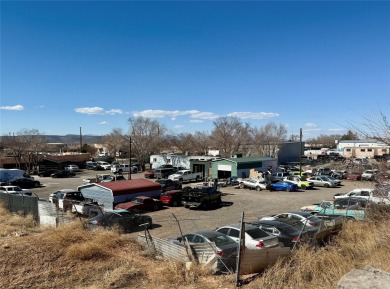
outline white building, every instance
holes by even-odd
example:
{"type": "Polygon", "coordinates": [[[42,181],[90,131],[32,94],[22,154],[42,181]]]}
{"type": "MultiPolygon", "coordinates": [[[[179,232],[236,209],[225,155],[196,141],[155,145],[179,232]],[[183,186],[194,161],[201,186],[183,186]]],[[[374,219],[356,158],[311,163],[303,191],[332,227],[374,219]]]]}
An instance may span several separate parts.
{"type": "Polygon", "coordinates": [[[384,143],[376,140],[340,140],[337,144],[337,149],[341,154],[341,155],[347,158],[351,157],[372,158],[376,155],[381,155],[390,153],[390,147],[384,143]]]}

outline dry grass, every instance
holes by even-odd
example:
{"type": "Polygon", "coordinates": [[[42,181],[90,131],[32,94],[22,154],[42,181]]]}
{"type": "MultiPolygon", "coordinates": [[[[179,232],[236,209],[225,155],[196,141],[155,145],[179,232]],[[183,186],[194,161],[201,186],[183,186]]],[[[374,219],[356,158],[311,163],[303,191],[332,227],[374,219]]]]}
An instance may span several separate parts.
{"type": "MultiPolygon", "coordinates": [[[[82,289],[151,288],[162,289],[235,288],[233,275],[214,276],[203,266],[193,266],[189,271],[184,264],[167,261],[155,260],[143,251],[139,244],[129,240],[123,235],[115,231],[102,230],[92,231],[85,231],[80,221],[54,229],[37,230],[30,218],[19,218],[0,208],[0,232],[5,232],[0,239],[0,269],[0,288],[73,288],[82,289]],[[14,233],[24,230],[25,234],[15,237],[14,233]]],[[[243,287],[245,288],[313,288],[335,288],[340,277],[354,268],[363,268],[369,265],[390,272],[390,229],[388,225],[389,218],[378,222],[371,221],[347,223],[335,243],[319,249],[303,247],[296,251],[290,259],[277,264],[262,274],[255,280],[243,287]]]]}

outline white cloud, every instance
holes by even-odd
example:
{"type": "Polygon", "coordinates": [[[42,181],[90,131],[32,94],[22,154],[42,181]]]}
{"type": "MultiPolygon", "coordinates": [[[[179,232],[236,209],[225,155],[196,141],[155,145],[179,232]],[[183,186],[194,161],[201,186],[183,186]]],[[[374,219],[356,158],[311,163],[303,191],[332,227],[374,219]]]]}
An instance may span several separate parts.
{"type": "Polygon", "coordinates": [[[74,111],[79,113],[93,115],[110,115],[121,114],[123,113],[122,110],[118,109],[104,110],[103,108],[99,107],[86,107],[82,108],[78,108],[74,109],[74,111]]]}
{"type": "Polygon", "coordinates": [[[305,125],[306,127],[310,127],[314,128],[318,126],[317,125],[313,123],[306,123],[305,125]]]}
{"type": "Polygon", "coordinates": [[[183,125],[175,125],[174,128],[179,129],[179,128],[183,128],[185,126],[183,125]]]}
{"type": "Polygon", "coordinates": [[[280,116],[279,115],[278,113],[268,112],[231,112],[233,113],[229,113],[228,116],[232,116],[237,117],[243,119],[266,119],[276,117],[280,116]]]}
{"type": "Polygon", "coordinates": [[[311,128],[309,129],[304,129],[303,132],[308,132],[317,131],[321,131],[321,128],[311,128]]]}
{"type": "Polygon", "coordinates": [[[143,111],[137,111],[133,113],[135,117],[142,116],[142,117],[155,118],[160,118],[167,117],[176,118],[177,116],[190,115],[200,112],[196,110],[181,111],[177,110],[172,111],[158,110],[145,110],[143,111]]]}
{"type": "Polygon", "coordinates": [[[17,111],[24,110],[24,107],[21,105],[16,105],[14,106],[2,106],[1,105],[0,110],[6,110],[17,111]]]}
{"type": "Polygon", "coordinates": [[[101,121],[99,124],[104,125],[109,123],[106,121],[101,121]]]}
{"type": "Polygon", "coordinates": [[[332,131],[337,131],[335,132],[342,131],[346,131],[346,129],[342,128],[336,128],[332,129],[332,128],[327,130],[332,131]]]}
{"type": "MultiPolygon", "coordinates": [[[[221,116],[212,112],[208,112],[196,110],[187,110],[183,111],[177,110],[168,111],[164,110],[144,110],[142,111],[136,111],[132,114],[136,117],[140,116],[150,118],[159,118],[170,117],[173,121],[179,116],[188,116],[191,118],[190,122],[202,122],[205,120],[213,120],[221,116]]],[[[280,115],[278,113],[268,112],[232,112],[226,116],[235,116],[242,119],[266,119],[276,117],[280,115]]]]}

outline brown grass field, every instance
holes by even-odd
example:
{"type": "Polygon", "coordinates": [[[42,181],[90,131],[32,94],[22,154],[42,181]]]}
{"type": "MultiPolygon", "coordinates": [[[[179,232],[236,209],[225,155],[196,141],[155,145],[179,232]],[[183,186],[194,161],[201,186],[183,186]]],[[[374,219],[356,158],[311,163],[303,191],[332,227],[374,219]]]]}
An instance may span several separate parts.
{"type": "MultiPolygon", "coordinates": [[[[58,228],[38,228],[32,218],[25,218],[10,214],[5,208],[0,208],[0,257],[1,263],[0,288],[75,288],[79,289],[122,288],[154,288],[158,289],[171,288],[196,289],[203,288],[235,288],[235,275],[211,275],[207,269],[199,266],[186,270],[184,265],[169,261],[157,260],[142,250],[141,246],[114,230],[100,230],[92,231],[84,230],[80,222],[62,226],[58,228]]],[[[362,268],[370,266],[390,272],[390,207],[371,208],[370,216],[366,221],[346,223],[341,233],[333,243],[321,248],[303,247],[294,252],[290,258],[273,266],[242,287],[250,289],[259,288],[325,288],[335,288],[339,278],[354,268],[362,268]]]]}

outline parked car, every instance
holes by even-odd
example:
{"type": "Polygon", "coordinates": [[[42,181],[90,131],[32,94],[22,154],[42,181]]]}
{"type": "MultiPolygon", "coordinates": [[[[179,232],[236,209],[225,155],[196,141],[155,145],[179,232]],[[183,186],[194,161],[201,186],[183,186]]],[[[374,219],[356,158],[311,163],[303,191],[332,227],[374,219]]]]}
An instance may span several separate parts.
{"type": "Polygon", "coordinates": [[[107,162],[103,161],[97,161],[96,163],[105,170],[109,170],[111,169],[111,165],[107,162]]]}
{"type": "Polygon", "coordinates": [[[362,180],[371,181],[375,180],[376,175],[379,173],[379,170],[375,169],[373,170],[367,170],[362,173],[361,178],[362,180]]]}
{"type": "Polygon", "coordinates": [[[298,190],[298,188],[297,184],[286,181],[277,181],[279,182],[274,182],[270,184],[269,185],[269,190],[272,191],[285,191],[289,192],[291,191],[293,192],[298,190]]]}
{"type": "Polygon", "coordinates": [[[299,211],[289,211],[291,212],[287,212],[274,215],[270,217],[263,217],[259,220],[273,220],[285,222],[290,224],[299,229],[305,229],[306,227],[310,227],[316,229],[320,227],[321,223],[321,219],[313,215],[309,212],[299,211]]]}
{"type": "Polygon", "coordinates": [[[51,170],[41,171],[36,174],[40,177],[50,177],[51,175],[52,174],[57,172],[60,170],[54,169],[51,170]]]}
{"type": "Polygon", "coordinates": [[[308,181],[313,182],[314,186],[320,186],[329,188],[330,187],[336,187],[337,185],[337,183],[327,177],[328,176],[321,175],[317,176],[314,176],[310,178],[307,179],[308,181]]]}
{"type": "Polygon", "coordinates": [[[66,178],[75,176],[77,174],[74,171],[70,170],[60,170],[52,174],[51,175],[52,178],[66,178]]]}
{"type": "Polygon", "coordinates": [[[291,225],[287,223],[271,220],[260,220],[258,221],[254,221],[249,223],[258,227],[264,231],[271,235],[277,236],[279,241],[286,247],[292,248],[302,239],[307,239],[306,232],[302,233],[297,229],[291,225]]]}
{"type": "Polygon", "coordinates": [[[337,179],[331,176],[326,176],[326,177],[335,183],[336,183],[336,186],[341,186],[342,182],[340,179],[337,179]]]}
{"type": "Polygon", "coordinates": [[[138,172],[138,168],[137,167],[133,165],[130,168],[129,164],[121,164],[117,165],[111,165],[111,171],[116,174],[128,173],[131,169],[131,173],[136,173],[138,172]]]}
{"type": "Polygon", "coordinates": [[[182,183],[178,181],[174,181],[169,179],[159,179],[154,182],[160,183],[162,191],[165,192],[163,191],[177,190],[182,188],[182,183]]]}
{"type": "Polygon", "coordinates": [[[292,183],[297,185],[299,189],[313,189],[314,187],[314,183],[306,180],[306,177],[294,176],[289,176],[285,181],[292,183]]]}
{"type": "Polygon", "coordinates": [[[98,227],[111,227],[118,226],[124,232],[138,231],[146,228],[151,229],[152,227],[152,219],[150,216],[141,214],[134,214],[126,210],[115,210],[111,211],[107,211],[92,218],[88,219],[87,223],[91,228],[98,227]]]}
{"type": "Polygon", "coordinates": [[[190,245],[197,244],[201,244],[214,243],[216,247],[215,253],[219,258],[221,262],[218,263],[217,266],[221,271],[227,271],[227,269],[236,269],[236,262],[238,251],[238,244],[231,238],[226,235],[216,231],[209,231],[205,230],[203,231],[198,231],[186,234],[185,235],[171,238],[168,239],[169,242],[182,246],[185,246],[185,239],[190,245]]]}
{"type": "Polygon", "coordinates": [[[163,204],[165,205],[174,206],[174,207],[179,206],[181,205],[182,191],[183,190],[168,190],[170,191],[165,191],[161,193],[160,199],[163,204]]]}
{"type": "Polygon", "coordinates": [[[245,188],[254,189],[257,191],[260,191],[267,188],[267,184],[264,180],[256,179],[247,179],[249,180],[244,180],[239,183],[239,187],[241,188],[245,188]]]}
{"type": "Polygon", "coordinates": [[[362,174],[358,172],[350,172],[352,173],[348,173],[346,176],[347,181],[348,180],[352,180],[359,181],[361,180],[361,176],[362,174]]]}
{"type": "Polygon", "coordinates": [[[86,169],[91,170],[103,170],[105,169],[96,162],[92,161],[87,161],[86,164],[86,169]]]}
{"type": "Polygon", "coordinates": [[[23,189],[18,186],[6,185],[4,186],[0,186],[0,192],[17,195],[23,195],[32,196],[32,191],[29,189],[23,189]]]}
{"type": "Polygon", "coordinates": [[[132,201],[123,203],[117,204],[114,209],[124,209],[129,211],[133,210],[137,210],[154,211],[162,208],[162,204],[161,200],[160,200],[145,196],[137,196],[139,197],[135,197],[132,201]]]}
{"type": "Polygon", "coordinates": [[[144,177],[148,179],[155,178],[155,174],[154,170],[149,170],[144,172],[144,177]]]}
{"type": "Polygon", "coordinates": [[[41,185],[42,184],[38,181],[31,178],[20,178],[8,183],[10,184],[8,185],[18,186],[23,189],[36,188],[40,187],[41,185]]]}
{"type": "Polygon", "coordinates": [[[64,169],[65,170],[76,172],[80,171],[79,167],[76,165],[67,165],[69,166],[65,166],[64,169]]]}
{"type": "MultiPolygon", "coordinates": [[[[263,249],[268,248],[279,247],[280,245],[277,237],[270,235],[266,232],[259,228],[253,225],[246,223],[244,228],[245,230],[245,247],[249,249],[263,249]]],[[[241,224],[233,224],[231,225],[223,226],[214,230],[224,234],[228,236],[238,243],[239,241],[239,237],[241,228],[241,224]]]]}
{"type": "Polygon", "coordinates": [[[342,170],[334,170],[332,171],[330,176],[334,177],[336,179],[343,180],[341,179],[346,179],[346,177],[348,173],[348,171],[342,170]]]}

